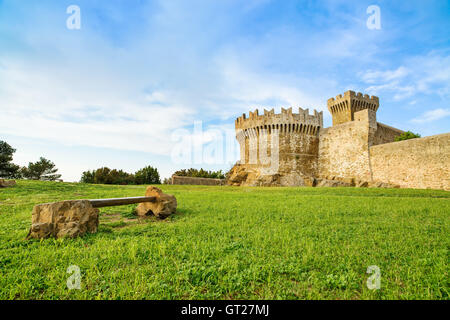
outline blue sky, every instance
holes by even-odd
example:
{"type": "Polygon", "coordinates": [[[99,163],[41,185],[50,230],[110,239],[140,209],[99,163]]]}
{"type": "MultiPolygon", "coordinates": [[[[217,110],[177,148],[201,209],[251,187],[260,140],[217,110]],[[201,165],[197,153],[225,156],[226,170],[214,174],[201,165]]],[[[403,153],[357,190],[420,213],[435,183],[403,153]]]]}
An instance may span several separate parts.
{"type": "Polygon", "coordinates": [[[326,106],[327,99],[350,89],[381,97],[377,120],[404,130],[411,130],[426,136],[450,131],[450,3],[446,1],[274,1],[267,0],[189,1],[100,0],[94,1],[22,1],[0,0],[0,140],[5,140],[17,149],[14,162],[24,165],[43,156],[54,161],[66,181],[78,181],[82,171],[107,166],[132,172],[149,164],[157,167],[164,178],[178,168],[192,167],[227,170],[237,158],[233,143],[233,153],[224,151],[227,132],[233,132],[235,117],[254,109],[300,106],[324,111],[326,127],[332,124],[326,106]],[[203,144],[204,151],[212,154],[221,148],[228,156],[220,163],[205,160],[192,163],[174,160],[174,150],[186,145],[186,137],[203,144]],[[78,5],[81,10],[81,30],[69,30],[66,26],[68,5],[78,5]],[[381,12],[381,30],[369,30],[366,25],[368,5],[379,5],[381,12]],[[203,135],[194,133],[194,121],[202,121],[203,135]]]}

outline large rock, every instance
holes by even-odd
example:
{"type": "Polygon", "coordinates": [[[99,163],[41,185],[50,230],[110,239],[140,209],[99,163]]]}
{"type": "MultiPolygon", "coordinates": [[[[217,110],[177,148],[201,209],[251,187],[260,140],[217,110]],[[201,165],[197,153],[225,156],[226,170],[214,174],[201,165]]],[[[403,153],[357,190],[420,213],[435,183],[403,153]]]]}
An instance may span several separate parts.
{"type": "Polygon", "coordinates": [[[99,221],[98,215],[99,210],[92,207],[91,203],[87,200],[74,200],[70,201],[64,201],[37,205],[33,208],[32,215],[32,226],[26,239],[34,238],[38,239],[51,237],[60,238],[67,237],[72,238],[84,235],[86,233],[93,233],[97,232],[99,221]]]}
{"type": "Polygon", "coordinates": [[[0,179],[0,188],[2,188],[11,187],[16,185],[16,181],[14,180],[9,180],[9,181],[2,179],[0,179]]]}
{"type": "Polygon", "coordinates": [[[303,176],[297,173],[293,172],[288,174],[282,175],[280,175],[279,182],[280,186],[287,186],[291,187],[300,186],[305,186],[305,180],[303,176]]]}
{"type": "Polygon", "coordinates": [[[320,181],[317,186],[320,187],[351,187],[352,185],[352,184],[347,182],[336,180],[332,180],[324,179],[320,181]]]}
{"type": "Polygon", "coordinates": [[[227,184],[230,185],[235,186],[239,186],[245,183],[248,177],[249,173],[246,167],[238,164],[236,164],[230,171],[228,176],[227,179],[227,184]]]}
{"type": "Polygon", "coordinates": [[[319,182],[320,184],[320,181],[319,180],[315,178],[310,176],[311,177],[305,177],[304,180],[304,185],[308,187],[316,187],[319,182]]]}
{"type": "Polygon", "coordinates": [[[177,201],[175,196],[163,193],[161,189],[157,188],[158,187],[149,186],[146,190],[145,196],[147,197],[151,196],[156,197],[156,202],[145,202],[138,205],[136,209],[136,213],[140,216],[146,216],[153,215],[161,219],[163,219],[176,212],[177,205],[177,201]]]}
{"type": "Polygon", "coordinates": [[[395,184],[386,183],[384,182],[376,181],[374,182],[370,182],[368,186],[372,188],[400,188],[400,186],[395,184]]]}
{"type": "Polygon", "coordinates": [[[369,182],[367,181],[361,180],[356,183],[356,187],[363,188],[365,188],[369,186],[369,182]]]}

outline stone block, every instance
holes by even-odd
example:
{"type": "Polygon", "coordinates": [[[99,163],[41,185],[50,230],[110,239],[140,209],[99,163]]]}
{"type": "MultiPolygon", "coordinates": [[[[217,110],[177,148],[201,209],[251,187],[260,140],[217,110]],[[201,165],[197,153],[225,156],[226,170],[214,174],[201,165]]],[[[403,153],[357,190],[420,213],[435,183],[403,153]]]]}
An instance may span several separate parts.
{"type": "Polygon", "coordinates": [[[16,185],[16,181],[14,180],[8,180],[0,179],[0,188],[4,188],[11,187],[16,185]]]}
{"type": "Polygon", "coordinates": [[[172,214],[176,212],[177,205],[177,201],[175,196],[163,193],[161,189],[156,187],[150,186],[146,189],[145,197],[156,197],[156,202],[147,202],[141,203],[137,206],[136,211],[137,215],[143,217],[152,215],[162,219],[166,218],[172,214]]]}
{"type": "Polygon", "coordinates": [[[38,239],[51,237],[60,238],[67,237],[72,238],[84,235],[86,233],[93,233],[97,232],[99,221],[98,216],[99,210],[92,207],[91,203],[87,200],[72,200],[68,201],[63,201],[59,202],[42,204],[34,206],[32,213],[32,224],[27,239],[35,238],[38,239]]]}

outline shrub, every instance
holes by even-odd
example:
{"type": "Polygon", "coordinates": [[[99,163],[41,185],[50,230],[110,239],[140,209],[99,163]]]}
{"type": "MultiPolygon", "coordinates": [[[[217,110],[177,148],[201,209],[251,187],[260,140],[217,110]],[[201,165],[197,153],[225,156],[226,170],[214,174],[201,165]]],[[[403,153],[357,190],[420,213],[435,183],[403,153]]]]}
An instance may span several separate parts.
{"type": "Polygon", "coordinates": [[[147,166],[137,171],[134,176],[135,176],[135,183],[138,184],[161,184],[161,182],[159,174],[157,169],[150,166],[147,166]]]}
{"type": "Polygon", "coordinates": [[[395,136],[395,141],[401,141],[410,139],[419,138],[422,136],[419,134],[414,133],[410,131],[407,131],[396,137],[395,136]]]}
{"type": "Polygon", "coordinates": [[[161,183],[158,171],[157,169],[150,166],[148,166],[139,170],[134,174],[131,174],[124,171],[123,170],[111,169],[107,167],[103,167],[95,170],[82,172],[80,183],[103,184],[125,185],[142,184],[159,184],[161,183]]]}
{"type": "Polygon", "coordinates": [[[192,168],[188,169],[183,169],[177,171],[173,174],[178,176],[195,177],[208,178],[223,179],[226,177],[225,176],[222,171],[223,170],[215,171],[208,171],[201,168],[200,170],[192,168]]]}

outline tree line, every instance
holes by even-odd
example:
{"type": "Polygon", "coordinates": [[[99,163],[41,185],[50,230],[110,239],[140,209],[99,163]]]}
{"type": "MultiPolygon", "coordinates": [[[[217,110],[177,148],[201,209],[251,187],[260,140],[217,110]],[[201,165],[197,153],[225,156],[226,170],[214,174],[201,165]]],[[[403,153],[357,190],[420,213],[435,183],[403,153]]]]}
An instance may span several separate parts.
{"type": "MultiPolygon", "coordinates": [[[[134,174],[125,172],[124,170],[111,169],[107,167],[103,167],[95,170],[83,172],[80,182],[84,183],[99,184],[129,185],[152,184],[161,184],[161,181],[158,169],[151,166],[147,166],[135,172],[134,174]]],[[[217,171],[209,171],[202,169],[197,169],[192,168],[188,169],[177,170],[173,175],[193,177],[225,179],[225,176],[221,170],[217,171]]],[[[164,183],[170,183],[170,179],[165,179],[164,183]]]]}
{"type": "Polygon", "coordinates": [[[179,170],[174,173],[174,175],[178,176],[197,177],[204,178],[225,179],[225,174],[221,171],[223,170],[215,171],[210,171],[204,170],[202,167],[200,170],[192,168],[188,169],[185,169],[179,170]]]}
{"type": "Polygon", "coordinates": [[[8,179],[20,179],[41,180],[54,181],[60,179],[61,175],[57,173],[58,170],[53,162],[41,156],[37,162],[29,162],[28,166],[21,167],[13,163],[12,164],[13,154],[17,151],[6,142],[0,140],[0,177],[8,179]]]}
{"type": "Polygon", "coordinates": [[[111,169],[107,167],[103,167],[95,170],[83,172],[80,182],[84,183],[99,184],[131,185],[152,184],[161,184],[160,176],[158,170],[150,166],[147,166],[135,172],[134,174],[125,172],[124,170],[111,169]]]}

